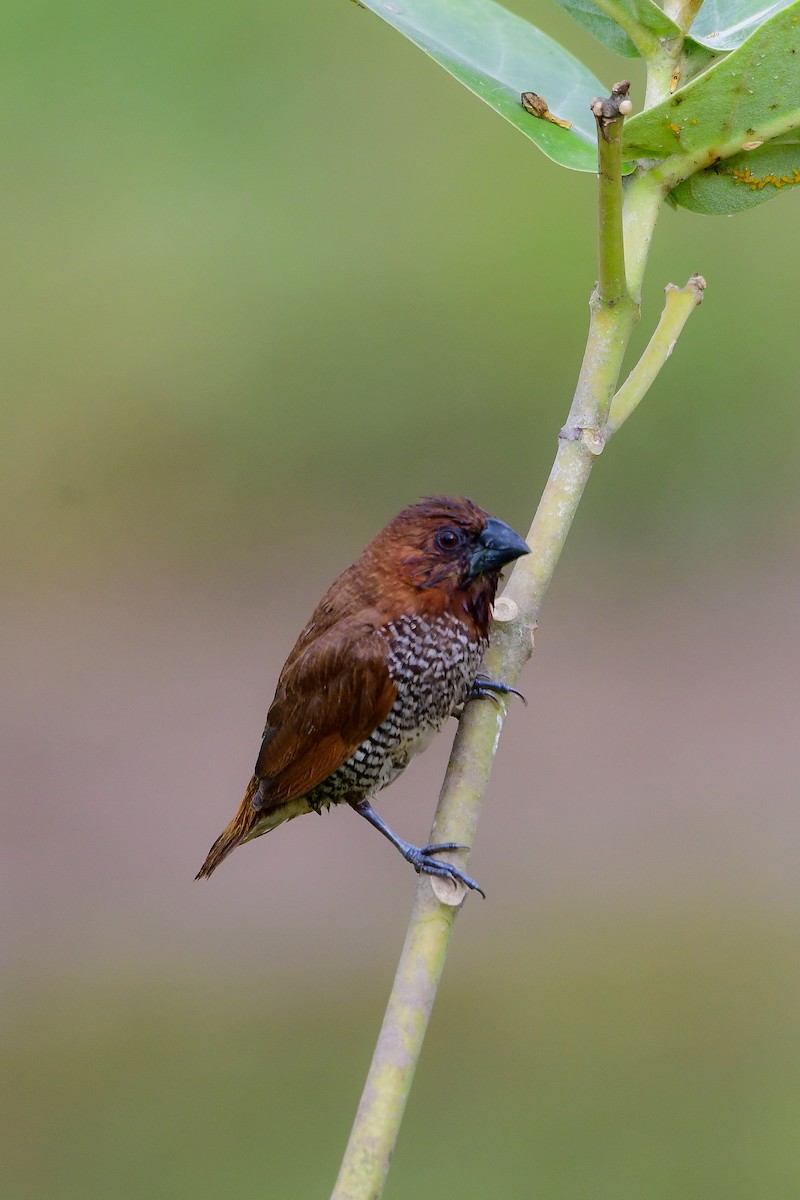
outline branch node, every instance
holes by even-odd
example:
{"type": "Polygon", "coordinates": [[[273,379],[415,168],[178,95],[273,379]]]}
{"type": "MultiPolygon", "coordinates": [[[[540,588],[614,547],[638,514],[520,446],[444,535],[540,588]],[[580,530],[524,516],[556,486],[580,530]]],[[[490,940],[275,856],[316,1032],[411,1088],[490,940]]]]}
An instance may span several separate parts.
{"type": "Polygon", "coordinates": [[[605,437],[602,431],[593,426],[576,426],[566,425],[559,431],[559,441],[580,441],[585,448],[594,456],[600,455],[605,447],[605,437]]]}

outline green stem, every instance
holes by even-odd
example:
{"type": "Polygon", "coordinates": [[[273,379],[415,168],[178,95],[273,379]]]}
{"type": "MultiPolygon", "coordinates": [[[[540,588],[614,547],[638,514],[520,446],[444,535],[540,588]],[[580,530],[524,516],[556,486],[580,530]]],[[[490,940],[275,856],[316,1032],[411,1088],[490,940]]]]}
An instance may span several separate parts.
{"type": "Polygon", "coordinates": [[[605,432],[607,441],[629,417],[647,392],[672,352],[677,339],[690,315],[702,301],[706,283],[700,275],[693,275],[685,287],[681,289],[672,284],[667,284],[665,306],[656,329],[642,356],[614,397],[611,406],[605,432]]]}
{"type": "Polygon", "coordinates": [[[590,302],[590,327],[584,356],[569,417],[560,435],[565,440],[581,440],[590,456],[586,464],[590,470],[592,458],[603,449],[602,435],[628,341],[639,314],[639,308],[629,292],[625,260],[621,136],[623,117],[607,119],[602,115],[602,101],[595,101],[593,106],[598,126],[598,281],[590,302]]]}
{"type": "Polygon", "coordinates": [[[703,0],[665,0],[663,6],[665,14],[677,24],[684,34],[688,31],[701,6],[703,0]]]}
{"type": "Polygon", "coordinates": [[[641,293],[645,269],[656,221],[668,189],[654,177],[652,171],[638,171],[624,179],[623,234],[626,251],[626,268],[629,293],[637,305],[641,303],[641,293]]]}
{"type": "MultiPolygon", "coordinates": [[[[335,1188],[331,1200],[377,1200],[381,1196],[443,968],[455,919],[462,892],[447,897],[441,881],[423,875],[417,885],[410,922],[378,1040],[335,1188]]],[[[447,800],[438,807],[430,841],[452,840],[472,845],[499,732],[499,713],[485,713],[492,705],[470,704],[462,717],[461,728],[472,730],[470,736],[461,738],[451,757],[442,791],[447,800]],[[479,724],[474,719],[478,709],[493,720],[479,724]],[[448,828],[447,839],[439,838],[440,828],[448,828]]]]}
{"type": "Polygon", "coordinates": [[[405,943],[369,1073],[362,1095],[348,1146],[331,1200],[376,1200],[381,1195],[443,967],[456,910],[439,903],[431,889],[418,886],[405,943]]]}
{"type": "Polygon", "coordinates": [[[670,85],[676,65],[676,58],[669,52],[660,48],[648,59],[648,72],[644,108],[646,110],[653,107],[670,94],[670,85]]]}
{"type": "Polygon", "coordinates": [[[623,207],[622,161],[622,117],[617,117],[606,124],[601,124],[598,142],[598,262],[599,269],[598,298],[601,306],[611,309],[628,295],[625,265],[622,213],[623,207]]]}

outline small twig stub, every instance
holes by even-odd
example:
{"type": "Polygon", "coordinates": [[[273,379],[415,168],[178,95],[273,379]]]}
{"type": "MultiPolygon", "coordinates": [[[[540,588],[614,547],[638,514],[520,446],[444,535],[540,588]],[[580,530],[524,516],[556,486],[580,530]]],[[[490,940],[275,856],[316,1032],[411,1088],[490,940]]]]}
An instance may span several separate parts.
{"type": "Polygon", "coordinates": [[[509,597],[502,595],[495,600],[492,609],[492,616],[494,621],[502,623],[516,620],[519,616],[519,608],[516,602],[509,597]]]}
{"type": "Polygon", "coordinates": [[[540,119],[548,121],[561,128],[570,129],[572,123],[554,115],[550,110],[544,98],[532,91],[522,92],[520,99],[522,107],[531,115],[540,119]]]}
{"type": "Polygon", "coordinates": [[[590,108],[597,122],[598,128],[602,135],[606,136],[607,126],[613,121],[630,114],[634,108],[629,98],[630,81],[624,80],[617,83],[612,87],[610,96],[605,98],[597,98],[592,101],[590,108]]]}
{"type": "Polygon", "coordinates": [[[459,881],[448,877],[430,876],[431,887],[437,899],[442,903],[452,907],[460,907],[467,893],[467,887],[459,881]]]}

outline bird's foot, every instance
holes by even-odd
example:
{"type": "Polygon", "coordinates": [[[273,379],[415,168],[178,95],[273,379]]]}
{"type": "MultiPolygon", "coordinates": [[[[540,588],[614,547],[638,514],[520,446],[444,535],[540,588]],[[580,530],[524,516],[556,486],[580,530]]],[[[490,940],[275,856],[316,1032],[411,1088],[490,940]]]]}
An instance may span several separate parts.
{"type": "MultiPolygon", "coordinates": [[[[477,882],[450,863],[431,856],[439,853],[471,848],[467,845],[451,842],[434,844],[418,847],[399,837],[374,810],[368,799],[350,801],[351,807],[382,833],[414,868],[417,872],[447,879],[456,886],[460,884],[466,889],[478,891],[485,899],[485,894],[477,882]]],[[[460,903],[464,895],[458,895],[456,900],[443,896],[437,892],[437,897],[445,903],[460,903]]]]}
{"type": "Polygon", "coordinates": [[[499,681],[493,680],[487,675],[479,673],[476,677],[467,695],[465,703],[473,700],[485,698],[490,699],[500,707],[500,696],[515,695],[527,705],[527,701],[524,695],[517,689],[499,681]]]}
{"type": "Polygon", "coordinates": [[[485,893],[476,881],[452,864],[430,856],[433,854],[447,850],[460,849],[468,849],[468,847],[453,843],[445,843],[436,845],[429,845],[421,848],[408,844],[406,849],[402,850],[403,855],[412,865],[417,872],[449,879],[455,883],[460,883],[470,890],[475,890],[485,899],[485,893]]]}

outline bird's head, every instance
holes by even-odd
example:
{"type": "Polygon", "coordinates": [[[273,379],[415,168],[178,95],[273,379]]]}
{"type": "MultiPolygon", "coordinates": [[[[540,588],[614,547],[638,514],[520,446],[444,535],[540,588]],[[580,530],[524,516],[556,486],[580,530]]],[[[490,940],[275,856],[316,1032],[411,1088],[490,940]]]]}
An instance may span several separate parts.
{"type": "Polygon", "coordinates": [[[509,526],[493,517],[467,498],[429,497],[404,510],[392,520],[379,537],[390,547],[390,557],[404,582],[420,592],[438,593],[460,604],[482,597],[487,606],[493,601],[502,566],[529,552],[528,544],[509,526]]]}

